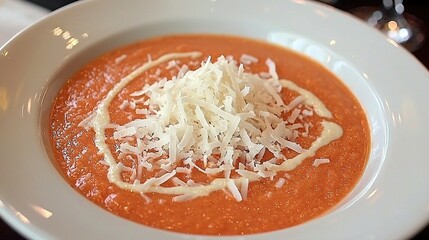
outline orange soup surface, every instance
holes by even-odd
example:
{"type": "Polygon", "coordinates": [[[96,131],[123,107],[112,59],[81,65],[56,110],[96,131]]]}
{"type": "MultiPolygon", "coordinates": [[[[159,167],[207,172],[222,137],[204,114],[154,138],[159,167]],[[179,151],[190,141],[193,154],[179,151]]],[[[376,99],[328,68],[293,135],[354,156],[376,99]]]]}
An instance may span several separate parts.
{"type": "Polygon", "coordinates": [[[150,39],[111,51],[90,62],[71,77],[60,91],[53,104],[50,120],[50,135],[55,161],[71,186],[94,203],[116,215],[151,227],[183,233],[214,235],[234,235],[258,233],[282,229],[300,224],[325,214],[351,192],[364,172],[370,148],[369,127],[363,110],[348,88],[328,70],[308,58],[278,46],[241,37],[210,35],[177,35],[150,39]],[[341,133],[311,154],[312,146],[321,139],[327,122],[340,127],[341,133]],[[330,114],[319,113],[321,102],[330,114]],[[247,77],[256,81],[251,85],[241,80],[247,77]],[[207,97],[213,93],[213,100],[203,101],[207,97]],[[173,82],[175,88],[164,91],[173,82]],[[286,88],[286,79],[293,83],[286,88]],[[150,116],[157,121],[147,122],[150,116]],[[214,69],[222,64],[222,70],[214,69]]]}

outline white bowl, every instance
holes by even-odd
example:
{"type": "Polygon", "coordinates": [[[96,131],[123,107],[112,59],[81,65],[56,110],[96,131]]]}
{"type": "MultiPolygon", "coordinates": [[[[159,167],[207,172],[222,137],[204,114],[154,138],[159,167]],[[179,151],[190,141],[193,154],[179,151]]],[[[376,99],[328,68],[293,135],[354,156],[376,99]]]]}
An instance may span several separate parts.
{"type": "Polygon", "coordinates": [[[53,13],[16,36],[0,50],[0,214],[12,226],[27,237],[34,239],[221,239],[393,239],[410,237],[429,221],[429,193],[424,186],[429,180],[426,146],[429,141],[429,112],[425,110],[429,98],[424,91],[429,88],[429,74],[421,64],[407,52],[374,30],[348,15],[322,4],[301,0],[237,1],[217,0],[152,1],[146,0],[93,0],[71,5],[53,13]],[[331,212],[301,225],[269,233],[232,237],[212,237],[174,233],[146,227],[120,218],[98,207],[73,190],[61,176],[50,159],[46,144],[47,117],[51,101],[67,77],[92,58],[112,48],[153,36],[176,33],[218,33],[239,35],[271,41],[305,54],[320,62],[337,75],[350,87],[365,109],[371,126],[372,152],[364,176],[352,193],[331,212]]]}

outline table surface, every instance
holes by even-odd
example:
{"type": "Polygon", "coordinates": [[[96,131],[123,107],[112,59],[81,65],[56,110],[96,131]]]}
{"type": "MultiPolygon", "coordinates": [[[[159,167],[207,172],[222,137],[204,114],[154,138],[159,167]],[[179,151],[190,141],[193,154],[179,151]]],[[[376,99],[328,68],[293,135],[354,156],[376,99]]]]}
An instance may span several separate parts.
{"type": "MultiPolygon", "coordinates": [[[[404,4],[406,12],[415,16],[420,19],[423,25],[423,29],[427,34],[428,39],[429,37],[429,20],[429,3],[424,1],[410,0],[406,0],[404,4]]],[[[333,6],[344,11],[349,11],[356,8],[366,6],[373,6],[378,7],[381,1],[382,0],[334,0],[330,2],[335,2],[333,6]]],[[[25,239],[11,228],[3,221],[0,218],[0,239],[9,239],[14,240],[25,239]]],[[[44,7],[50,10],[54,10],[74,1],[72,0],[58,0],[54,1],[50,0],[26,0],[44,7]]],[[[421,48],[412,53],[425,67],[429,69],[429,38],[421,48]]],[[[413,240],[428,239],[429,235],[429,224],[411,239],[413,240]]]]}

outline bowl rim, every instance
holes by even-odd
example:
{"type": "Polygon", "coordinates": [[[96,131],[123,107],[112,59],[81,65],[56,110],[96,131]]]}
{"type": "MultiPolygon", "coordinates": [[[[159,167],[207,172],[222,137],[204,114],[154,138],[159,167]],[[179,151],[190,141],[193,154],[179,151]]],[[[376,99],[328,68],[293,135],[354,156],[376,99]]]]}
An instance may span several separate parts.
{"type": "MultiPolygon", "coordinates": [[[[356,20],[345,14],[319,3],[296,0],[284,3],[284,5],[295,9],[305,9],[307,17],[310,16],[323,22],[332,22],[339,19],[356,26],[355,32],[350,33],[351,36],[347,38],[354,46],[358,46],[355,37],[362,33],[371,40],[362,40],[360,46],[371,43],[384,54],[392,58],[401,57],[400,61],[394,63],[380,56],[375,56],[375,60],[385,60],[389,66],[397,67],[393,73],[399,76],[385,75],[374,70],[369,63],[364,64],[362,59],[369,50],[361,49],[361,54],[357,48],[347,52],[346,41],[331,29],[326,35],[332,34],[337,38],[337,44],[330,45],[333,36],[324,36],[316,38],[305,30],[298,32],[297,36],[307,36],[311,39],[317,39],[316,46],[329,51],[340,53],[340,57],[349,61],[356,71],[374,88],[380,99],[380,107],[387,125],[386,136],[388,143],[385,157],[389,159],[395,159],[395,154],[402,156],[403,152],[394,149],[400,146],[399,137],[409,138],[407,131],[413,130],[413,126],[425,120],[429,119],[427,113],[408,112],[414,107],[423,105],[425,98],[423,94],[417,92],[411,100],[402,94],[399,99],[393,99],[398,97],[398,93],[405,90],[410,95],[412,90],[427,87],[428,71],[412,56],[399,46],[395,45],[378,33],[356,20]],[[394,79],[394,89],[393,93],[383,88],[386,83],[381,83],[375,79],[387,76],[394,79]],[[397,79],[405,77],[404,69],[411,71],[416,83],[411,87],[397,79]],[[410,104],[405,109],[402,104],[410,104]],[[414,114],[411,118],[408,114],[414,114]],[[401,122],[397,119],[402,117],[401,122]]],[[[9,57],[14,57],[14,52],[19,46],[25,49],[31,49],[22,45],[38,32],[45,31],[44,36],[32,40],[44,48],[40,42],[45,40],[55,44],[49,48],[62,49],[55,58],[64,58],[64,62],[57,65],[58,68],[67,63],[67,59],[74,57],[65,47],[64,41],[58,38],[52,41],[53,35],[47,36],[47,29],[52,30],[59,21],[71,28],[70,33],[76,32],[83,26],[73,26],[72,15],[79,12],[89,15],[94,9],[102,6],[101,1],[91,0],[72,4],[54,12],[47,17],[27,28],[13,38],[0,49],[3,57],[0,61],[0,70],[3,62],[12,61],[6,59],[9,52],[9,57]]],[[[32,238],[56,238],[40,227],[45,225],[23,224],[22,218],[17,217],[19,208],[14,208],[14,204],[6,200],[1,202],[0,215],[16,229],[25,235],[32,238]]],[[[380,193],[392,194],[391,185],[385,186],[386,177],[391,175],[387,170],[397,173],[398,164],[391,161],[386,161],[372,184],[359,198],[368,198],[368,201],[377,201],[377,197],[384,198],[380,193]]],[[[429,214],[420,209],[424,213],[416,214],[413,219],[408,215],[405,221],[409,221],[406,227],[388,223],[396,229],[396,234],[391,233],[383,234],[380,230],[370,233],[377,237],[408,237],[429,221],[429,214]]],[[[332,213],[328,218],[319,219],[309,222],[308,227],[315,227],[322,221],[338,222],[342,217],[332,213]]],[[[202,3],[206,12],[224,5],[225,1],[207,1],[202,3]]],[[[407,167],[405,175],[409,176],[412,171],[419,180],[428,180],[417,167],[407,167]]],[[[413,137],[417,136],[423,143],[428,137],[420,135],[429,132],[427,127],[423,127],[423,132],[412,132],[413,137]]],[[[37,106],[28,111],[29,121],[33,121],[38,118],[37,106]]],[[[420,144],[409,148],[418,151],[411,156],[420,157],[421,153],[420,148],[424,149],[424,145],[420,144]]],[[[295,227],[293,231],[302,235],[306,230],[308,224],[295,227]]],[[[14,91],[16,87],[6,81],[4,87],[2,81],[0,86],[9,91],[14,91]]],[[[422,199],[417,202],[421,208],[429,198],[428,194],[421,194],[422,199]]],[[[94,40],[86,45],[85,41],[82,37],[80,44],[86,47],[93,47],[99,40],[94,40]]],[[[11,103],[11,107],[18,107],[20,113],[23,106],[22,101],[18,103],[11,103]]],[[[261,235],[250,235],[246,238],[253,239],[264,238],[265,233],[261,235]]],[[[38,79],[50,79],[50,75],[36,74],[38,79]]],[[[412,199],[407,197],[399,197],[400,203],[408,202],[412,199]]],[[[43,101],[43,97],[39,96],[32,98],[34,102],[39,103],[43,101]]],[[[353,206],[346,206],[346,210],[351,213],[357,213],[353,206]]],[[[273,232],[270,236],[281,237],[282,231],[273,232]]],[[[418,188],[407,191],[400,191],[408,194],[418,192],[418,188]]],[[[76,197],[76,202],[86,202],[81,197],[76,197]]],[[[202,15],[195,16],[206,20],[211,18],[202,15]]],[[[141,22],[134,25],[129,23],[128,28],[137,27],[141,22]]],[[[269,24],[274,24],[279,18],[273,18],[269,24]]],[[[0,112],[1,116],[8,117],[9,109],[4,114],[0,112]]],[[[31,58],[25,61],[24,65],[29,66],[31,58]]],[[[183,18],[188,16],[179,14],[175,18],[183,18]]],[[[165,18],[154,19],[154,22],[169,19],[165,18]]],[[[193,4],[197,1],[188,0],[186,4],[193,4]]],[[[421,162],[417,162],[420,167],[428,165],[421,162]]],[[[281,1],[272,0],[270,4],[276,4],[281,1]]],[[[42,85],[42,92],[46,91],[46,85],[42,85]]],[[[55,178],[59,177],[53,173],[49,177],[55,178]]],[[[4,199],[0,190],[0,201],[4,199]]],[[[185,235],[172,234],[176,236],[188,237],[185,235]]],[[[413,212],[420,210],[414,206],[413,212]]],[[[23,75],[18,75],[19,79],[23,79],[23,75]]],[[[391,209],[389,202],[387,209],[391,209]]],[[[113,0],[107,3],[114,4],[113,0]]],[[[336,27],[343,29],[342,25],[336,27]]],[[[65,192],[70,195],[70,190],[65,192]]],[[[134,230],[138,226],[132,226],[134,230]]],[[[236,1],[235,4],[243,1],[236,1]]],[[[41,89],[37,89],[39,94],[41,89]]],[[[45,165],[49,169],[53,168],[45,165]]],[[[279,11],[271,10],[277,13],[279,11]]],[[[165,1],[171,3],[173,1],[165,1]]]]}

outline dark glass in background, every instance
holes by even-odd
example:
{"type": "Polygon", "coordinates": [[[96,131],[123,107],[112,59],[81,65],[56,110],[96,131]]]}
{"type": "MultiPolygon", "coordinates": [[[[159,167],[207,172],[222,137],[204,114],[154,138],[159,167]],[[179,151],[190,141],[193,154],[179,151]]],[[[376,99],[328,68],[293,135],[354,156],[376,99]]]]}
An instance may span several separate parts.
{"type": "Polygon", "coordinates": [[[55,10],[61,7],[76,1],[77,0],[27,0],[25,1],[31,2],[44,7],[50,10],[55,10]]]}
{"type": "MultiPolygon", "coordinates": [[[[429,68],[429,37],[427,29],[429,29],[429,1],[415,0],[405,0],[404,2],[405,12],[413,15],[421,21],[427,40],[418,50],[412,53],[426,68],[429,68]]],[[[351,11],[359,7],[366,6],[380,7],[380,0],[337,0],[332,6],[344,11],[351,11]]],[[[0,218],[0,239],[11,240],[20,240],[24,238],[11,228],[3,221],[0,218]]],[[[51,10],[54,10],[75,1],[73,0],[27,0],[51,10]]],[[[416,235],[409,240],[424,240],[429,239],[429,224],[423,229],[416,235]]],[[[396,220],[401,221],[401,218],[396,220]]],[[[389,232],[389,229],[385,230],[389,232]]]]}
{"type": "Polygon", "coordinates": [[[380,0],[380,7],[360,7],[351,11],[352,14],[366,22],[373,27],[387,35],[397,43],[402,45],[408,50],[413,52],[419,49],[425,41],[425,35],[422,31],[420,25],[422,25],[420,20],[409,14],[404,11],[403,0],[380,0]]]}

